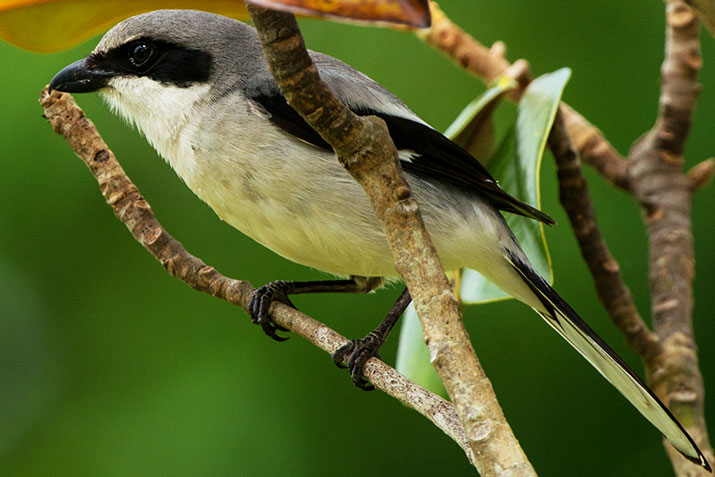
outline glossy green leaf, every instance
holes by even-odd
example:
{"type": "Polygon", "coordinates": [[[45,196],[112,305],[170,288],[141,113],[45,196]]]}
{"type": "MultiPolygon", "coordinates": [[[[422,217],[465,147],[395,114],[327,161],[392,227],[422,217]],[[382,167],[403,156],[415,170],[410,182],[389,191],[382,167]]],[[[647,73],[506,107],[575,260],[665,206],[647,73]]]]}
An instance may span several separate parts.
{"type": "MultiPolygon", "coordinates": [[[[522,201],[538,206],[540,202],[539,185],[539,172],[546,144],[564,88],[570,76],[570,69],[564,68],[536,79],[527,88],[517,108],[516,124],[505,132],[496,150],[490,155],[489,169],[504,189],[522,201]]],[[[441,379],[430,363],[428,349],[425,344],[420,324],[414,308],[410,306],[403,316],[396,368],[402,374],[435,393],[446,395],[441,379]]],[[[506,80],[498,80],[495,85],[467,107],[447,130],[446,135],[464,147],[484,141],[484,125],[490,123],[493,111],[501,96],[512,86],[506,80]]],[[[543,224],[514,214],[504,214],[507,221],[532,263],[542,276],[553,279],[550,259],[544,235],[543,224]]],[[[458,287],[461,303],[481,303],[510,297],[475,270],[464,269],[458,287]]]]}
{"type": "Polygon", "coordinates": [[[516,80],[503,76],[496,79],[488,90],[473,101],[463,110],[445,132],[446,136],[469,152],[482,163],[486,165],[491,158],[494,144],[494,125],[492,119],[493,113],[500,100],[507,91],[514,89],[517,85],[516,80]]]}
{"type": "MultiPolygon", "coordinates": [[[[552,73],[543,75],[532,82],[526,90],[518,106],[516,124],[513,134],[507,134],[490,165],[490,172],[497,178],[504,189],[517,198],[525,202],[540,207],[539,175],[542,158],[563,90],[571,74],[567,67],[552,73]]],[[[550,259],[544,235],[543,224],[514,214],[503,214],[522,247],[536,269],[541,275],[553,281],[550,259]]],[[[474,270],[465,269],[463,273],[461,293],[463,303],[477,303],[509,298],[509,296],[474,270]]]]}

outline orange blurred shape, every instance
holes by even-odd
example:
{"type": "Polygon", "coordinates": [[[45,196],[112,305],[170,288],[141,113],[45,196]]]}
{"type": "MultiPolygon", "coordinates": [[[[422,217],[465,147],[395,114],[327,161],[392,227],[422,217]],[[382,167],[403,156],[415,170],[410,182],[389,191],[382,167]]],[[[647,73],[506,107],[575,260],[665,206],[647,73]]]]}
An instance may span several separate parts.
{"type": "Polygon", "coordinates": [[[327,18],[355,20],[362,22],[384,24],[391,24],[417,28],[425,28],[430,26],[429,0],[246,0],[251,4],[288,12],[327,18]]]}

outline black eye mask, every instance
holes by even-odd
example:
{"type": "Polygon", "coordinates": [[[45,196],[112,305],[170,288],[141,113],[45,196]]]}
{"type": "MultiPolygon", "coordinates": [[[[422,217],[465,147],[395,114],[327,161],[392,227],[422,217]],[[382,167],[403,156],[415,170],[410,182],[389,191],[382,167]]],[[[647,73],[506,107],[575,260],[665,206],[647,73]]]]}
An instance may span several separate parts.
{"type": "Polygon", "coordinates": [[[212,60],[210,54],[199,50],[187,48],[168,42],[146,38],[139,38],[101,54],[90,55],[87,59],[87,68],[92,69],[100,69],[107,72],[112,72],[116,76],[127,76],[148,77],[163,84],[176,86],[184,88],[194,84],[206,82],[210,76],[212,60]]]}

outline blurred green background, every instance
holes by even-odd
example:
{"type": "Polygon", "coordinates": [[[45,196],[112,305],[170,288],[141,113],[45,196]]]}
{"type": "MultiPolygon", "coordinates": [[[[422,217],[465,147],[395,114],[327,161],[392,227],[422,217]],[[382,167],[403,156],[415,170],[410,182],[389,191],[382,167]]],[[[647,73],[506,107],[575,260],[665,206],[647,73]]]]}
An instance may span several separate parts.
{"type": "MultiPolygon", "coordinates": [[[[297,337],[279,345],[264,336],[241,310],[190,289],[171,277],[135,242],[105,204],[94,180],[62,139],[43,121],[37,99],[41,89],[61,67],[89,53],[97,39],[58,55],[31,54],[1,42],[0,187],[0,472],[4,475],[429,475],[473,475],[460,449],[423,418],[380,392],[364,393],[352,387],[347,373],[335,368],[328,356],[297,337]]],[[[541,475],[627,476],[672,474],[658,433],[575,352],[526,307],[512,301],[467,308],[464,317],[479,355],[522,446],[541,475]]],[[[509,59],[528,58],[536,75],[568,65],[574,71],[564,99],[597,125],[622,153],[655,121],[664,27],[662,2],[481,1],[443,0],[442,8],[484,44],[505,40],[509,59]]],[[[223,223],[194,196],[136,133],[109,113],[96,95],[77,97],[168,230],[192,252],[225,273],[259,285],[275,279],[319,279],[324,275],[281,259],[223,223]]],[[[408,33],[314,21],[302,21],[308,46],[341,58],[390,88],[427,121],[442,131],[468,102],[485,89],[481,83],[408,33]]],[[[601,309],[556,194],[554,165],[548,157],[542,172],[542,207],[562,224],[547,231],[556,273],[556,288],[640,374],[643,367],[601,309]]],[[[600,223],[642,313],[648,316],[646,235],[635,202],[587,171],[600,223]]],[[[695,329],[707,394],[715,395],[715,335],[712,284],[715,279],[715,223],[712,219],[715,188],[711,185],[696,195],[693,214],[697,263],[695,329]]],[[[349,337],[361,337],[380,320],[400,291],[396,287],[368,296],[297,296],[298,307],[349,337]]],[[[703,32],[702,92],[687,149],[688,167],[714,154],[715,40],[703,32]]],[[[382,357],[394,363],[396,336],[383,348],[382,357]]],[[[715,407],[710,399],[706,416],[715,435],[715,407]]]]}

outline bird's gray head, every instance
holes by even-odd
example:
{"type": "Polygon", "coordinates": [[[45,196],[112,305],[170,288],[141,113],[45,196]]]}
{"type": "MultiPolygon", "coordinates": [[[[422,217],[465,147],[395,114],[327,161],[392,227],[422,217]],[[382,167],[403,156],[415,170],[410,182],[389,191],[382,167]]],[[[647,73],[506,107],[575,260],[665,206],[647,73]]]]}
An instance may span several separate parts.
{"type": "Polygon", "coordinates": [[[159,10],[130,18],[113,27],[103,38],[90,55],[66,67],[55,76],[50,85],[50,90],[74,93],[99,91],[113,110],[138,128],[164,157],[169,156],[178,134],[200,114],[208,110],[213,100],[248,89],[252,78],[259,76],[270,78],[262,51],[253,28],[238,21],[221,16],[193,10],[159,10]]]}
{"type": "Polygon", "coordinates": [[[159,10],[130,18],[118,24],[107,32],[95,49],[89,56],[70,65],[58,73],[50,84],[50,89],[71,93],[96,91],[116,87],[116,79],[145,78],[165,86],[184,88],[210,83],[219,86],[225,83],[238,81],[250,74],[241,58],[261,52],[252,27],[222,16],[191,10],[159,10]]]}

